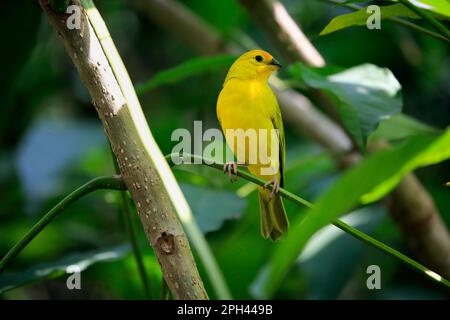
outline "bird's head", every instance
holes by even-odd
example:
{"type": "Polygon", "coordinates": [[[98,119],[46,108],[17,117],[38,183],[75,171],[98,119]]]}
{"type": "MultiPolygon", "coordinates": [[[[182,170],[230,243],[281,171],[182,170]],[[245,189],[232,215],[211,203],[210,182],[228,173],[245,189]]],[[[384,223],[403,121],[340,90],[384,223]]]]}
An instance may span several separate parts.
{"type": "Polygon", "coordinates": [[[254,80],[258,79],[263,80],[267,80],[272,73],[280,68],[281,68],[281,64],[275,59],[267,52],[263,50],[252,50],[243,54],[234,62],[229,71],[225,82],[230,79],[234,78],[241,79],[254,80]]]}

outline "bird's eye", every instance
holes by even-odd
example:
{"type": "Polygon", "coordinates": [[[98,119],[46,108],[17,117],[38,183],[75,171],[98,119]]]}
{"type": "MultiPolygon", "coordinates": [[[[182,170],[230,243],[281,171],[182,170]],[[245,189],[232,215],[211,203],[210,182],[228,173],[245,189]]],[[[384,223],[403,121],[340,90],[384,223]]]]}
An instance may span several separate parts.
{"type": "Polygon", "coordinates": [[[255,59],[256,61],[261,62],[263,60],[262,56],[258,55],[255,57],[255,59]]]}

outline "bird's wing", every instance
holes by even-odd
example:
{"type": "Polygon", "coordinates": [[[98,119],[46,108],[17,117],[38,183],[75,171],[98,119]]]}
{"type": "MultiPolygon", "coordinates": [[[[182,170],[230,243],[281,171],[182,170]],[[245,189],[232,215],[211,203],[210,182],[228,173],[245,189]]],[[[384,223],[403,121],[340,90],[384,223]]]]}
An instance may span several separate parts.
{"type": "Polygon", "coordinates": [[[280,177],[281,175],[280,182],[280,186],[283,187],[284,185],[284,179],[285,157],[285,137],[282,117],[280,109],[277,104],[276,108],[275,113],[272,118],[272,122],[275,129],[278,129],[279,149],[279,153],[280,177]]]}

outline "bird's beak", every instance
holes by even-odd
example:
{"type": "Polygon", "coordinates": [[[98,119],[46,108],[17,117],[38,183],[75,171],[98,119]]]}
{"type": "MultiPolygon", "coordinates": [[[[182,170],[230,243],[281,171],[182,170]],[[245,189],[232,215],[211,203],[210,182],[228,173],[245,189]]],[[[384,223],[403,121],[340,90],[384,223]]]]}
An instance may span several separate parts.
{"type": "Polygon", "coordinates": [[[273,57],[270,62],[267,63],[268,65],[272,65],[277,67],[280,68],[283,66],[275,59],[273,57]]]}

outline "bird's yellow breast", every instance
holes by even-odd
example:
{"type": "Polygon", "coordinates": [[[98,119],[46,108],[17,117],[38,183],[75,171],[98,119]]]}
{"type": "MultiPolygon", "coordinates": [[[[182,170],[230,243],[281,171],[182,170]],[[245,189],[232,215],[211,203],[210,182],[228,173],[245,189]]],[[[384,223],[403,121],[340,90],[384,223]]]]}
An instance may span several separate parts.
{"type": "Polygon", "coordinates": [[[227,81],[219,96],[217,104],[217,115],[223,129],[236,129],[238,128],[247,129],[251,128],[256,129],[264,128],[268,129],[273,128],[272,119],[277,109],[277,101],[270,87],[265,82],[256,80],[251,81],[247,80],[232,79],[227,81]]]}
{"type": "Polygon", "coordinates": [[[217,115],[227,140],[237,158],[238,162],[251,163],[248,167],[251,172],[261,177],[260,168],[262,164],[266,165],[268,161],[273,162],[269,165],[278,165],[279,157],[278,153],[269,156],[269,160],[263,159],[257,150],[249,148],[248,144],[245,145],[245,150],[238,149],[243,146],[231,142],[227,136],[227,129],[241,129],[245,131],[249,129],[254,129],[257,134],[258,146],[263,138],[270,153],[271,143],[270,136],[272,128],[274,130],[273,118],[278,108],[278,106],[275,96],[266,81],[254,80],[229,79],[225,84],[219,96],[217,104],[217,115]],[[267,135],[265,136],[260,135],[260,129],[266,129],[267,135]],[[251,159],[257,159],[257,163],[252,163],[251,159]]]}

